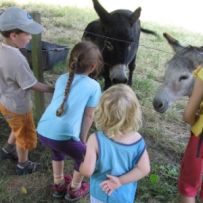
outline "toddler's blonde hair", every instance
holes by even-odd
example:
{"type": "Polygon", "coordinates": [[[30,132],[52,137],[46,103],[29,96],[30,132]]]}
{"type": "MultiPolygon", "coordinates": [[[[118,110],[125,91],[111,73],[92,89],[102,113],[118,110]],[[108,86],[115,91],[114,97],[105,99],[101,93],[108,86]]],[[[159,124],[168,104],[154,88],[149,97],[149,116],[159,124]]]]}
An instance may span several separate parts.
{"type": "Polygon", "coordinates": [[[129,86],[122,84],[117,84],[104,91],[99,104],[95,111],[95,122],[96,126],[99,130],[103,130],[107,135],[107,136],[111,138],[124,135],[126,133],[133,131],[138,131],[142,124],[142,114],[140,105],[136,96],[134,92],[129,86]]]}

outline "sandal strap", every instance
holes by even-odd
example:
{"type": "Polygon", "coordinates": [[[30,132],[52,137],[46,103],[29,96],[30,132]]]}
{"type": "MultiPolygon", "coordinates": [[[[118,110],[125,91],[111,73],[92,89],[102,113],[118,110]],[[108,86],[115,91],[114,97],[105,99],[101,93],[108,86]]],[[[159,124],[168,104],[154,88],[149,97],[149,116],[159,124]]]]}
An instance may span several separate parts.
{"type": "Polygon", "coordinates": [[[28,161],[27,165],[25,167],[30,173],[35,172],[36,172],[38,168],[40,165],[40,164],[36,162],[28,161]]]}

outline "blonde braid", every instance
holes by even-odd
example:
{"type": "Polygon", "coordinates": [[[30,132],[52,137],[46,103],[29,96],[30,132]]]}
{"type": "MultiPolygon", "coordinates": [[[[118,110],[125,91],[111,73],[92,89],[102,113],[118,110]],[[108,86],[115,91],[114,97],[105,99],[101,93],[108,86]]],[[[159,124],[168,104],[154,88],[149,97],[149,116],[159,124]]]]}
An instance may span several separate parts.
{"type": "Polygon", "coordinates": [[[70,91],[72,82],[74,78],[75,70],[73,69],[72,68],[69,74],[69,78],[67,82],[64,94],[64,98],[62,103],[58,109],[57,108],[56,115],[59,117],[63,114],[65,110],[64,106],[66,101],[67,101],[70,91]]]}

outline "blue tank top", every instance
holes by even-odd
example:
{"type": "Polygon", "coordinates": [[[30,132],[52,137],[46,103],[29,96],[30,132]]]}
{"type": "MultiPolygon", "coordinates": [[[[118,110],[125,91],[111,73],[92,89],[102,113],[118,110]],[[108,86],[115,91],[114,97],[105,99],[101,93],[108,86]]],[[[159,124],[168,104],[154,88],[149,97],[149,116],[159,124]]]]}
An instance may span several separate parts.
{"type": "Polygon", "coordinates": [[[96,135],[98,143],[99,148],[98,155],[98,159],[96,163],[96,167],[94,172],[90,179],[90,194],[97,199],[103,202],[108,203],[133,203],[136,196],[137,182],[122,185],[122,186],[117,189],[109,196],[101,190],[100,183],[104,180],[106,180],[106,175],[108,174],[116,176],[120,176],[128,172],[134,168],[138,162],[143,153],[145,149],[145,143],[143,137],[134,143],[130,144],[125,144],[119,143],[105,136],[105,135],[102,131],[98,131],[96,135]]]}

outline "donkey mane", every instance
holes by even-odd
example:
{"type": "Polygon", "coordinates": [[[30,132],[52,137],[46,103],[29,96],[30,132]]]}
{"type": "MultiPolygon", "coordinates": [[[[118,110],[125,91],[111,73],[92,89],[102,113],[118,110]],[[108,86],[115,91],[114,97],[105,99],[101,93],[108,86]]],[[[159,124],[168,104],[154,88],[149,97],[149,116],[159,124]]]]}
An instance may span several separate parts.
{"type": "Polygon", "coordinates": [[[188,45],[188,46],[184,48],[182,53],[188,52],[191,51],[203,52],[203,46],[199,47],[194,46],[190,45],[188,45]]]}

